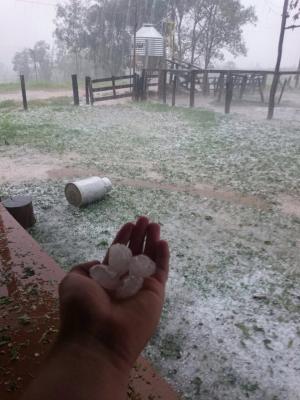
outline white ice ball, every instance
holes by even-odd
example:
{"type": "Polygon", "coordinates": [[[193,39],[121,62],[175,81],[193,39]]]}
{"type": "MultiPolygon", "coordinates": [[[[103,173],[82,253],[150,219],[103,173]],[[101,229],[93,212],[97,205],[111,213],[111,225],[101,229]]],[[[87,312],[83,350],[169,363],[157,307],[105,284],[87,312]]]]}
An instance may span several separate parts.
{"type": "Polygon", "coordinates": [[[145,255],[137,255],[139,256],[132,257],[129,263],[129,273],[132,275],[145,278],[150,276],[154,274],[156,269],[156,265],[150,258],[145,255]]]}
{"type": "Polygon", "coordinates": [[[90,277],[96,281],[99,285],[105,289],[110,290],[115,290],[120,286],[121,282],[117,275],[111,270],[109,266],[103,265],[94,265],[90,270],[90,277]]]}
{"type": "Polygon", "coordinates": [[[142,288],[144,280],[142,277],[139,277],[130,275],[125,278],[124,279],[122,285],[116,290],[115,295],[117,298],[121,299],[125,299],[135,295],[138,291],[142,288]]]}
{"type": "Polygon", "coordinates": [[[130,249],[126,246],[121,244],[115,244],[110,247],[109,252],[109,259],[108,263],[112,271],[119,275],[126,274],[124,273],[128,272],[128,268],[129,262],[132,257],[132,253],[130,249]]]}

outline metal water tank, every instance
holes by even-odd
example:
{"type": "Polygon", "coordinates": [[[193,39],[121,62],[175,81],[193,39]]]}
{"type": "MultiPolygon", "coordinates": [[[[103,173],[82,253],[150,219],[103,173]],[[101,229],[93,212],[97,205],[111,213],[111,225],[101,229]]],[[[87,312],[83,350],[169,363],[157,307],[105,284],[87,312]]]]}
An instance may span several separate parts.
{"type": "Polygon", "coordinates": [[[165,58],[165,46],[163,37],[156,29],[153,24],[144,24],[136,33],[136,56],[137,66],[141,68],[161,68],[165,58]]]}

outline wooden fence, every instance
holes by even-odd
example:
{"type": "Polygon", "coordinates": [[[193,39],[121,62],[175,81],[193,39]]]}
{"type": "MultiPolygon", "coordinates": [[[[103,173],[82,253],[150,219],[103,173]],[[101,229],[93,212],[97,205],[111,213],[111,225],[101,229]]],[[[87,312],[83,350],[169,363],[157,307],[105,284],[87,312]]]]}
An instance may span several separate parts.
{"type": "MultiPolygon", "coordinates": [[[[144,70],[142,75],[144,78],[144,92],[141,98],[146,99],[148,95],[148,82],[151,77],[159,75],[159,79],[158,83],[153,85],[158,85],[158,96],[166,105],[168,93],[172,96],[171,102],[174,107],[176,104],[176,97],[181,87],[189,96],[189,106],[194,108],[196,94],[208,95],[211,93],[217,97],[217,101],[221,102],[222,98],[225,98],[225,113],[229,113],[234,94],[240,101],[246,92],[252,93],[258,92],[262,103],[266,102],[266,88],[268,76],[274,74],[274,71],[264,70],[265,71],[245,70],[223,70],[179,69],[176,64],[176,68],[160,70],[144,70]]],[[[280,71],[280,77],[285,77],[284,81],[280,83],[281,90],[278,99],[278,105],[282,98],[284,91],[287,87],[291,88],[292,78],[294,75],[296,81],[300,71],[280,71]]]]}
{"type": "MultiPolygon", "coordinates": [[[[86,104],[92,104],[103,101],[131,97],[135,100],[146,100],[148,96],[152,93],[156,87],[158,96],[166,105],[168,94],[172,95],[171,102],[172,106],[176,106],[176,97],[180,89],[184,90],[189,95],[189,106],[194,108],[196,94],[208,95],[212,92],[219,102],[225,97],[225,112],[229,114],[232,101],[234,94],[240,101],[246,92],[253,93],[258,90],[262,104],[266,102],[266,89],[267,79],[269,75],[273,75],[275,71],[233,70],[223,70],[179,69],[175,62],[175,68],[169,69],[163,69],[143,70],[141,74],[127,75],[122,76],[97,79],[85,78],[85,92],[86,104]]],[[[295,77],[295,88],[297,88],[300,74],[300,70],[296,71],[281,71],[279,74],[283,81],[279,80],[279,87],[280,91],[277,102],[279,104],[283,96],[284,92],[287,88],[292,89],[292,78],[295,77]]],[[[74,105],[79,106],[80,103],[77,74],[72,75],[72,85],[74,105]]],[[[28,108],[25,80],[22,74],[20,78],[22,96],[24,111],[28,108]]]]}
{"type": "Polygon", "coordinates": [[[91,77],[86,77],[85,80],[86,104],[92,104],[96,102],[117,99],[136,96],[136,85],[137,75],[124,75],[119,77],[112,76],[108,78],[94,79],[89,78],[91,77]],[[107,95],[108,91],[110,93],[107,95]],[[100,95],[104,93],[104,95],[100,95]]]}

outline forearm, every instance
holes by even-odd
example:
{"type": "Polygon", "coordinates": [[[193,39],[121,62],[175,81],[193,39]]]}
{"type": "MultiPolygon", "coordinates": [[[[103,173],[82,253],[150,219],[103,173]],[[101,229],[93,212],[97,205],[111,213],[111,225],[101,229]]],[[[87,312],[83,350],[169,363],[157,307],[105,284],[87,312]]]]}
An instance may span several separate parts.
{"type": "Polygon", "coordinates": [[[87,400],[126,400],[126,395],[129,376],[129,370],[121,368],[117,366],[97,349],[90,347],[85,348],[81,345],[68,343],[57,345],[42,368],[41,373],[31,385],[28,390],[22,398],[22,400],[87,400]]]}

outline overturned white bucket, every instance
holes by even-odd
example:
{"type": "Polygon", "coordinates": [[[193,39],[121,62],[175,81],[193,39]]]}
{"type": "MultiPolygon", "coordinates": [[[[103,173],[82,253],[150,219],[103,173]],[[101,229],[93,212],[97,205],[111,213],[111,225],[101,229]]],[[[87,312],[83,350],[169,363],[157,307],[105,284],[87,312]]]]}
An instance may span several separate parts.
{"type": "Polygon", "coordinates": [[[66,198],[70,204],[77,207],[81,207],[90,204],[99,200],[103,198],[112,188],[112,184],[110,180],[106,177],[102,178],[98,177],[91,177],[79,181],[68,183],[65,188],[65,194],[66,198]]]}

